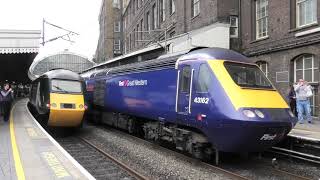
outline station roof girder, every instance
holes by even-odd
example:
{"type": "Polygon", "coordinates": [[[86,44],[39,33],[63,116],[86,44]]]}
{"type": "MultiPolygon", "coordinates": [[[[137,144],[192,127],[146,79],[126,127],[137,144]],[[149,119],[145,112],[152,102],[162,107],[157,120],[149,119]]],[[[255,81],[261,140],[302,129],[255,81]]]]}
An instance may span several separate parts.
{"type": "Polygon", "coordinates": [[[38,53],[41,35],[41,30],[0,30],[0,82],[7,80],[9,81],[24,82],[29,81],[28,76],[28,70],[34,59],[38,53]]]}

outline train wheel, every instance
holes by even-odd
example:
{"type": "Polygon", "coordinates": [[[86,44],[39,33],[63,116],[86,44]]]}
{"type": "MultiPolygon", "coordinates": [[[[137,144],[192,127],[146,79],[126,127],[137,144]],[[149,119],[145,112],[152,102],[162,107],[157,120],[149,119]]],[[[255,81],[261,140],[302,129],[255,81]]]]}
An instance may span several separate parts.
{"type": "Polygon", "coordinates": [[[158,124],[153,122],[150,122],[146,123],[143,125],[144,137],[146,139],[152,141],[156,141],[158,138],[158,124]]]}
{"type": "Polygon", "coordinates": [[[129,118],[128,121],[128,125],[127,129],[129,133],[129,134],[133,134],[135,131],[135,120],[133,118],[129,118]]]}
{"type": "Polygon", "coordinates": [[[204,161],[208,161],[208,162],[212,160],[212,157],[214,153],[214,151],[211,146],[208,145],[208,146],[204,148],[204,161]]]}
{"type": "Polygon", "coordinates": [[[191,137],[186,141],[185,148],[186,146],[185,151],[191,155],[192,157],[208,162],[212,160],[212,157],[214,153],[214,151],[209,143],[205,143],[193,142],[191,137]]]}

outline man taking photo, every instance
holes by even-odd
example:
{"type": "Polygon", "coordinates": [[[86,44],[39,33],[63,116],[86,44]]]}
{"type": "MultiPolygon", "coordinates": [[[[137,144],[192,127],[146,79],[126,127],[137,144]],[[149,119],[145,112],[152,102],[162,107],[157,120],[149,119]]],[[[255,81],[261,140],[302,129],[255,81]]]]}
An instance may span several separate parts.
{"type": "Polygon", "coordinates": [[[313,95],[312,91],[312,87],[308,84],[308,82],[302,79],[298,79],[300,80],[294,85],[294,89],[296,94],[296,99],[298,115],[298,120],[300,124],[303,124],[304,122],[304,115],[302,114],[305,114],[305,118],[307,119],[308,123],[312,123],[311,111],[310,104],[310,97],[314,96],[313,95]]]}

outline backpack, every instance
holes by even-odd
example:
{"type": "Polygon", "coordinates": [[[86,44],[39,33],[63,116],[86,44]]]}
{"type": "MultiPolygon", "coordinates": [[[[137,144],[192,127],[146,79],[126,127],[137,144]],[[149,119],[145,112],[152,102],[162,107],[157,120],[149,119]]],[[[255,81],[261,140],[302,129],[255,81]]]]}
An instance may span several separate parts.
{"type": "Polygon", "coordinates": [[[313,95],[312,89],[309,85],[309,87],[306,94],[307,97],[312,97],[313,95]]]}

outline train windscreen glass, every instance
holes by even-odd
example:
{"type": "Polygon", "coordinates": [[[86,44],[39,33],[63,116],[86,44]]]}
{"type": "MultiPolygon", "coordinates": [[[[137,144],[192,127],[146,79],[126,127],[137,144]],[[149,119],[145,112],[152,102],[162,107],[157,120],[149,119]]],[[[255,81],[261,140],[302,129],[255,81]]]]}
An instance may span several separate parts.
{"type": "Polygon", "coordinates": [[[270,89],[274,89],[272,85],[265,75],[257,66],[253,65],[239,63],[225,62],[224,64],[228,72],[236,84],[242,87],[249,88],[257,88],[270,89]]]}
{"type": "Polygon", "coordinates": [[[81,93],[82,91],[82,87],[80,82],[78,81],[59,80],[58,80],[55,79],[51,81],[51,90],[52,92],[65,93],[81,93]]]}

